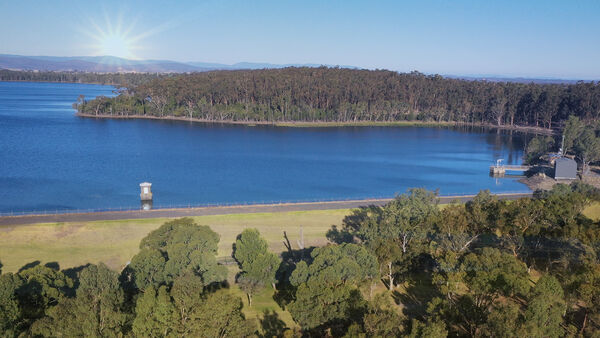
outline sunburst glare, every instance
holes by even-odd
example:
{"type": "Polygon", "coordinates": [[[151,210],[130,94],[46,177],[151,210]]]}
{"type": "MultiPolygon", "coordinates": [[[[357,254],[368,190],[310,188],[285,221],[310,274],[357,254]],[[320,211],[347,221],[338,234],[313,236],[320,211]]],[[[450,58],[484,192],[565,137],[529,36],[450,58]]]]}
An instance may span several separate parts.
{"type": "Polygon", "coordinates": [[[122,15],[117,15],[116,23],[109,19],[108,15],[105,15],[105,23],[102,27],[92,20],[88,21],[87,29],[82,29],[82,32],[92,39],[89,46],[95,55],[110,56],[132,59],[137,59],[135,51],[139,49],[138,41],[148,34],[140,34],[135,36],[130,33],[134,30],[135,20],[131,21],[127,28],[123,28],[122,21],[122,15]],[[91,26],[92,31],[88,30],[91,26]]]}
{"type": "MultiPolygon", "coordinates": [[[[142,57],[138,54],[150,49],[147,41],[143,41],[150,37],[165,31],[182,22],[187,21],[186,16],[182,16],[160,23],[155,23],[150,27],[136,27],[137,19],[128,16],[125,21],[124,17],[128,11],[122,9],[114,12],[111,16],[108,11],[104,11],[104,19],[102,24],[98,24],[97,21],[89,17],[83,23],[79,30],[88,37],[89,43],[85,45],[93,55],[112,56],[130,59],[139,59],[142,57]]],[[[108,60],[109,63],[115,60],[108,60]]]]}
{"type": "Polygon", "coordinates": [[[130,58],[133,56],[131,50],[131,42],[124,36],[116,34],[114,34],[103,37],[99,45],[101,54],[104,55],[115,56],[125,58],[130,58]]]}

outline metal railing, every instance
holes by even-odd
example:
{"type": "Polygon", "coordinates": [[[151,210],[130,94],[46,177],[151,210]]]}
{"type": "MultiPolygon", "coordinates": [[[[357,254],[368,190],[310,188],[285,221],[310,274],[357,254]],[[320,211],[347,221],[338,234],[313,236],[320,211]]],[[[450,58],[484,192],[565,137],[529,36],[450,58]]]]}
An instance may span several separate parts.
{"type": "MultiPolygon", "coordinates": [[[[248,206],[269,205],[290,204],[313,203],[344,202],[370,200],[383,200],[395,198],[389,195],[387,196],[355,197],[349,198],[302,199],[276,200],[241,201],[225,202],[177,204],[154,204],[151,210],[180,209],[210,208],[221,207],[248,206]]],[[[55,209],[33,210],[12,210],[0,212],[0,217],[15,216],[47,215],[70,214],[77,214],[107,212],[142,211],[141,204],[137,206],[122,206],[118,207],[71,209],[55,209]]],[[[476,193],[463,193],[439,194],[438,197],[445,198],[457,197],[458,198],[476,195],[476,193]]],[[[497,195],[526,194],[531,193],[530,189],[520,191],[510,191],[493,193],[497,195]]]]}

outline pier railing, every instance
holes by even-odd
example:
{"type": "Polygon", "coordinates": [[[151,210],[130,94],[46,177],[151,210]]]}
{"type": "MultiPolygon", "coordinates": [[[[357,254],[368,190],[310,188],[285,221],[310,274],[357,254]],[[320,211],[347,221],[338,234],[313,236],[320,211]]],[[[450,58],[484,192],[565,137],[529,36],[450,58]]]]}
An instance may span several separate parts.
{"type": "MultiPolygon", "coordinates": [[[[382,200],[392,199],[396,196],[386,196],[359,197],[347,198],[309,199],[281,200],[262,200],[246,202],[243,201],[187,204],[154,204],[151,210],[209,208],[239,206],[267,205],[290,204],[313,203],[325,203],[357,201],[382,200]]],[[[9,210],[0,212],[0,217],[17,216],[42,215],[75,214],[95,213],[102,212],[143,211],[140,204],[137,206],[125,206],[101,208],[63,209],[57,208],[53,209],[29,210],[9,210]]],[[[453,193],[451,194],[438,194],[439,198],[457,198],[473,196],[477,193],[453,193]]],[[[532,193],[529,189],[521,191],[515,191],[492,193],[496,195],[515,195],[532,193]]]]}

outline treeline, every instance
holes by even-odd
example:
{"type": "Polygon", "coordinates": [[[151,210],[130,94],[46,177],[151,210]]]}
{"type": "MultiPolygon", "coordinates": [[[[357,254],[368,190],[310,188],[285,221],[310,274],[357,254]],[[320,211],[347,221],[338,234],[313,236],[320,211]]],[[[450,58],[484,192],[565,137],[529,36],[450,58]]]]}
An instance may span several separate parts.
{"type": "Polygon", "coordinates": [[[78,109],[81,113],[97,115],[139,115],[165,117],[185,117],[215,121],[231,120],[240,121],[305,121],[328,122],[384,121],[420,120],[442,122],[446,121],[463,123],[530,126],[548,128],[557,127],[572,114],[586,121],[599,119],[600,115],[600,84],[592,82],[569,84],[547,84],[474,81],[446,78],[437,75],[429,76],[417,72],[403,73],[381,70],[364,70],[333,68],[290,68],[281,69],[216,71],[181,75],[154,80],[135,87],[115,98],[100,98],[87,102],[80,102],[78,109]]]}
{"type": "Polygon", "coordinates": [[[525,151],[524,161],[529,164],[548,163],[548,157],[550,153],[555,153],[560,151],[562,155],[573,156],[581,164],[582,174],[589,174],[590,164],[600,161],[600,120],[593,123],[581,121],[577,116],[570,116],[565,123],[562,134],[554,136],[535,136],[527,145],[525,151]]]}
{"type": "Polygon", "coordinates": [[[142,240],[139,252],[120,274],[100,264],[62,271],[55,265],[30,264],[18,272],[0,275],[0,328],[3,336],[176,337],[240,337],[251,336],[274,337],[404,337],[596,337],[600,329],[600,230],[598,221],[587,218],[582,212],[590,203],[600,201],[600,190],[578,183],[570,186],[557,184],[552,191],[536,193],[534,197],[510,201],[501,200],[483,191],[470,202],[439,207],[434,193],[416,188],[381,207],[371,206],[358,209],[346,217],[341,228],[334,227],[328,232],[329,246],[305,248],[300,240],[296,249],[285,236],[286,251],[279,256],[269,251],[267,243],[256,230],[246,229],[238,237],[231,254],[240,267],[234,282],[246,293],[252,307],[252,295],[269,288],[280,307],[288,311],[299,328],[288,328],[274,311],[265,311],[258,321],[244,316],[242,300],[234,293],[227,279],[227,269],[216,260],[218,237],[209,227],[198,225],[188,218],[168,222],[142,240]]]}
{"type": "Polygon", "coordinates": [[[133,87],[149,81],[153,79],[169,76],[169,74],[156,74],[134,73],[102,73],[80,72],[63,72],[41,71],[16,71],[0,69],[0,81],[21,81],[44,82],[86,83],[113,85],[120,87],[133,87]]]}

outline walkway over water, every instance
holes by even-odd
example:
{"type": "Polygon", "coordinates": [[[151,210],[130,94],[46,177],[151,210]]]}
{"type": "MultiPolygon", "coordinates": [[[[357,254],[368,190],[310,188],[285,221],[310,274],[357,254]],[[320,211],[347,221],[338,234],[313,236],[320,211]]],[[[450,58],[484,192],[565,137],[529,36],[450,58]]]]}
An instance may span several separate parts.
{"type": "Polygon", "coordinates": [[[490,173],[494,176],[503,176],[508,171],[527,171],[534,167],[533,166],[521,165],[494,165],[490,166],[490,173]]]}

